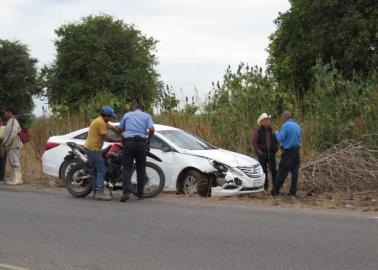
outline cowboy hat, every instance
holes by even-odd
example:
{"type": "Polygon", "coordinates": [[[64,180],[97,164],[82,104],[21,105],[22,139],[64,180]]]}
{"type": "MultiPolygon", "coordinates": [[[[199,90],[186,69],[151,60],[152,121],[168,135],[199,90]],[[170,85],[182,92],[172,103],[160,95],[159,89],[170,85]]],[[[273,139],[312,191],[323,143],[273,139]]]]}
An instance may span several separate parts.
{"type": "Polygon", "coordinates": [[[257,120],[257,124],[260,125],[261,125],[261,121],[267,118],[269,118],[270,120],[271,116],[271,115],[266,114],[268,113],[265,113],[261,114],[257,120]]]}

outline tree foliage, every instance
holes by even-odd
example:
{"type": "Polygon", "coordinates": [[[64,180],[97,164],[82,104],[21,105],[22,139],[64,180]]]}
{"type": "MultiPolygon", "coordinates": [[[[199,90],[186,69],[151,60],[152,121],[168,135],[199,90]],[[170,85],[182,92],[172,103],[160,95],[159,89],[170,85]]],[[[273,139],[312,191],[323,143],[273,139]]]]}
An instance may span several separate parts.
{"type": "Polygon", "coordinates": [[[55,32],[58,38],[55,42],[57,53],[56,59],[52,65],[44,68],[43,75],[48,99],[53,108],[57,105],[66,105],[73,111],[78,109],[94,96],[100,93],[112,94],[120,100],[125,100],[131,103],[138,99],[142,98],[149,108],[157,94],[160,85],[159,76],[155,69],[157,59],[154,53],[157,41],[144,35],[132,25],[127,24],[121,20],[117,20],[107,15],[87,16],[77,23],[69,23],[58,28],[55,32]]]}
{"type": "MultiPolygon", "coordinates": [[[[331,145],[336,144],[346,139],[356,139],[366,134],[373,134],[377,132],[378,128],[378,79],[376,73],[372,73],[368,79],[362,79],[355,75],[351,80],[346,80],[336,68],[334,63],[324,65],[319,61],[314,68],[313,91],[308,97],[309,104],[305,113],[310,125],[312,144],[319,150],[325,150],[331,145]]],[[[371,139],[378,139],[376,136],[371,139]]]]}
{"type": "Polygon", "coordinates": [[[179,101],[176,97],[176,95],[172,87],[169,87],[168,85],[160,91],[159,98],[159,103],[162,112],[166,112],[170,113],[176,111],[177,111],[178,105],[179,105],[179,101]]]}
{"type": "Polygon", "coordinates": [[[206,108],[206,110],[213,133],[218,136],[217,141],[221,142],[226,148],[244,152],[245,145],[250,145],[250,138],[251,130],[256,127],[256,119],[261,113],[265,112],[274,116],[278,115],[284,110],[293,109],[292,104],[288,101],[292,101],[288,94],[278,90],[272,77],[264,73],[260,67],[251,67],[243,63],[239,65],[236,71],[232,71],[230,67],[226,70],[222,83],[214,84],[214,89],[210,96],[210,100],[206,108]]]}
{"type": "Polygon", "coordinates": [[[378,0],[328,0],[324,1],[302,0],[290,0],[291,7],[287,12],[281,13],[275,21],[277,29],[270,37],[270,44],[268,50],[270,55],[268,61],[269,69],[274,75],[279,85],[301,97],[311,88],[312,69],[316,64],[318,58],[325,64],[333,62],[336,68],[340,71],[345,79],[352,79],[355,73],[362,78],[367,78],[372,70],[376,70],[378,63],[378,29],[377,25],[378,11],[378,0]]]}
{"type": "Polygon", "coordinates": [[[0,91],[1,95],[0,102],[0,108],[13,107],[20,113],[30,113],[33,108],[33,103],[32,96],[40,92],[37,76],[36,59],[30,56],[28,48],[24,45],[17,41],[13,42],[6,40],[0,40],[0,91]]]}

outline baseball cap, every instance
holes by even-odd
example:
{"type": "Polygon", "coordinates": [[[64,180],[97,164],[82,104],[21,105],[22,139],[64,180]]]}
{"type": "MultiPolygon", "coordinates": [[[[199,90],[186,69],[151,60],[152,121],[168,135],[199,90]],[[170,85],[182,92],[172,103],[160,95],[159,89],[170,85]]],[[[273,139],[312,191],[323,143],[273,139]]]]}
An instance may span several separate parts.
{"type": "Polygon", "coordinates": [[[108,116],[116,117],[116,114],[115,114],[113,109],[111,107],[107,106],[103,107],[102,113],[108,116]]]}

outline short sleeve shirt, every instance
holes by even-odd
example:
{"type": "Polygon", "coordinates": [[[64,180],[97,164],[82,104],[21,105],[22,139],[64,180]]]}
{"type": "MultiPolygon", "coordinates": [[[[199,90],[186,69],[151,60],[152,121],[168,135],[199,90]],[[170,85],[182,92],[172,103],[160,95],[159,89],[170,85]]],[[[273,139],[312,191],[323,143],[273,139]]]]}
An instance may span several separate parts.
{"type": "Polygon", "coordinates": [[[144,112],[140,110],[134,110],[136,111],[129,112],[124,115],[119,125],[119,126],[123,131],[123,137],[126,138],[134,137],[138,136],[143,138],[147,138],[148,134],[148,129],[154,128],[154,124],[152,118],[149,114],[144,112]]]}
{"type": "Polygon", "coordinates": [[[92,121],[92,122],[89,128],[88,134],[86,142],[84,146],[87,149],[91,151],[100,151],[102,148],[104,142],[104,138],[103,136],[107,134],[107,131],[109,127],[109,124],[105,122],[103,118],[101,116],[92,121]]]}
{"type": "Polygon", "coordinates": [[[284,123],[279,132],[276,136],[277,140],[280,142],[281,146],[284,150],[288,150],[294,148],[300,147],[301,145],[301,132],[302,134],[301,128],[298,124],[291,119],[290,119],[285,123],[284,123]]]}

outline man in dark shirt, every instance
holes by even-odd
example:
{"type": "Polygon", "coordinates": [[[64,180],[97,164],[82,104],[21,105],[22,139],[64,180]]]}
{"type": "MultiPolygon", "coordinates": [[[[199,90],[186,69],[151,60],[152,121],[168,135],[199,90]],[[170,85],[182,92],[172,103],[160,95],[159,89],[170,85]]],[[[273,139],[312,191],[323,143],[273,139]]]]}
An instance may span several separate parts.
{"type": "Polygon", "coordinates": [[[257,123],[259,127],[253,132],[252,139],[252,145],[265,174],[265,181],[264,188],[267,192],[269,186],[268,175],[268,167],[270,171],[272,178],[272,187],[276,177],[277,172],[276,165],[276,159],[275,155],[279,148],[279,144],[276,138],[273,130],[270,125],[270,117],[265,112],[258,118],[257,123]]]}

